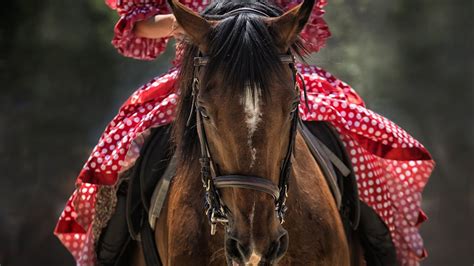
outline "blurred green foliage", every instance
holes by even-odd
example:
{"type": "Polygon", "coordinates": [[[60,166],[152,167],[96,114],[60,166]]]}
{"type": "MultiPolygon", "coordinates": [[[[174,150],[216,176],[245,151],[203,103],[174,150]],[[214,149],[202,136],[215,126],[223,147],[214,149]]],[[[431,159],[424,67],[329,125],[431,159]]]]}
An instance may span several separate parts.
{"type": "MultiPolygon", "coordinates": [[[[102,0],[66,1],[20,1],[3,2],[0,12],[0,142],[0,167],[2,171],[0,182],[0,265],[74,265],[71,257],[51,233],[67,198],[73,190],[75,178],[103,129],[121,104],[137,87],[168,68],[173,55],[173,46],[158,61],[146,62],[129,59],[119,56],[110,44],[117,15],[106,7],[102,0]]],[[[310,62],[323,67],[350,84],[363,96],[370,108],[394,120],[423,142],[433,154],[439,165],[425,192],[424,206],[432,220],[423,225],[422,230],[430,256],[425,265],[459,265],[472,263],[472,229],[474,202],[474,183],[472,179],[472,155],[474,143],[473,102],[473,48],[472,1],[412,0],[385,1],[353,0],[333,0],[328,4],[326,18],[333,34],[325,49],[310,58],[310,62]]]]}

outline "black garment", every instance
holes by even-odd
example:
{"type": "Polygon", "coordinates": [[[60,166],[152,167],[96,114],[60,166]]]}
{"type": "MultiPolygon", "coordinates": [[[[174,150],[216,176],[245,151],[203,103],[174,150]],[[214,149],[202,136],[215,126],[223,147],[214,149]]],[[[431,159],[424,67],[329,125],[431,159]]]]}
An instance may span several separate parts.
{"type": "Polygon", "coordinates": [[[368,266],[393,266],[398,265],[396,251],[390,233],[386,225],[374,211],[373,209],[361,201],[361,210],[359,234],[364,248],[364,256],[368,266]]]}
{"type": "Polygon", "coordinates": [[[102,232],[96,248],[98,264],[105,266],[120,265],[116,263],[118,258],[122,257],[130,243],[132,240],[128,231],[127,222],[125,218],[126,212],[126,199],[128,182],[123,182],[120,187],[117,193],[117,202],[114,213],[108,223],[107,227],[102,232]]]}
{"type": "Polygon", "coordinates": [[[131,246],[139,233],[143,224],[147,222],[146,216],[149,208],[148,204],[144,206],[143,202],[149,203],[154,188],[166,169],[172,154],[170,140],[170,126],[164,126],[157,128],[152,128],[150,136],[144,144],[139,157],[136,162],[135,166],[124,175],[129,179],[122,182],[117,193],[117,202],[114,213],[108,223],[107,227],[103,229],[99,240],[96,247],[97,259],[99,265],[108,266],[121,266],[129,265],[131,246]],[[143,173],[142,176],[147,178],[141,181],[139,173],[143,173]],[[127,216],[132,218],[127,224],[127,216]]]}

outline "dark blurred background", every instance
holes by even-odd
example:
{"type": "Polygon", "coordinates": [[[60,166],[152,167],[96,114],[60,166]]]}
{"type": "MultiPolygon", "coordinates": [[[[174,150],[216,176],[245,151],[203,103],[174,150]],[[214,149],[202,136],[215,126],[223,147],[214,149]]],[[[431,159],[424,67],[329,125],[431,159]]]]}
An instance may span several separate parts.
{"type": "MultiPolygon", "coordinates": [[[[47,0],[39,1],[18,0],[2,2],[0,13],[0,265],[74,265],[72,258],[51,233],[67,199],[73,190],[75,178],[108,121],[112,119],[122,102],[140,85],[166,70],[173,55],[173,47],[156,61],[146,62],[120,57],[110,44],[117,15],[106,7],[102,0],[60,1],[47,0]]],[[[333,34],[325,49],[309,61],[323,67],[351,85],[364,97],[370,108],[392,119],[427,146],[437,162],[437,167],[424,193],[424,209],[431,219],[420,228],[430,256],[421,265],[474,265],[474,177],[473,173],[474,131],[473,4],[473,0],[329,0],[326,17],[333,34]]]]}

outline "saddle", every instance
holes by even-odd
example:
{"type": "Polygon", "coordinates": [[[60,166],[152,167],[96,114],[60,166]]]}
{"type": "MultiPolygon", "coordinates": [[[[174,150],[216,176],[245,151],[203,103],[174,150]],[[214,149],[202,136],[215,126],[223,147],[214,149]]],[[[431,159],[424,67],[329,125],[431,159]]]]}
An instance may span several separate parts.
{"type": "MultiPolygon", "coordinates": [[[[134,167],[124,174],[123,180],[117,192],[117,201],[114,214],[110,219],[106,228],[104,228],[97,243],[96,250],[98,264],[102,266],[123,266],[130,265],[131,253],[131,247],[135,241],[141,241],[142,230],[151,230],[142,234],[145,236],[150,236],[152,231],[145,221],[148,215],[150,199],[157,184],[163,180],[162,176],[173,176],[164,172],[169,168],[172,157],[172,148],[170,140],[170,126],[163,126],[158,128],[152,128],[151,133],[144,145],[134,167]]],[[[162,265],[158,262],[150,265],[162,265]]],[[[154,240],[150,242],[154,245],[154,240]]]]}
{"type": "MultiPolygon", "coordinates": [[[[152,133],[145,144],[140,156],[128,179],[119,187],[116,211],[101,235],[97,248],[98,260],[100,265],[127,265],[131,255],[127,253],[127,248],[134,240],[141,241],[147,265],[161,265],[154,239],[153,228],[166,198],[170,182],[175,174],[176,162],[170,143],[170,126],[152,129],[152,133]]],[[[302,122],[298,124],[299,130],[316,161],[320,165],[340,213],[349,242],[357,230],[364,248],[367,265],[396,265],[396,257],[395,250],[388,228],[372,209],[359,200],[356,178],[352,169],[351,163],[344,147],[337,133],[331,125],[325,122],[302,122]]]]}

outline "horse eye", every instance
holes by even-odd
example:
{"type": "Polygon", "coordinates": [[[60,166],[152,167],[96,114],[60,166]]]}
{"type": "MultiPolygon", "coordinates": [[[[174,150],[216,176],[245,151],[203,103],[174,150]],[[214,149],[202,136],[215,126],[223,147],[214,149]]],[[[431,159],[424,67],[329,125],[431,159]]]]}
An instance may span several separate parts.
{"type": "Polygon", "coordinates": [[[290,113],[292,114],[298,110],[299,105],[299,101],[300,100],[296,101],[292,104],[291,111],[290,113]]]}
{"type": "Polygon", "coordinates": [[[209,117],[205,108],[201,106],[199,106],[198,109],[200,113],[203,118],[208,119],[209,117]]]}

